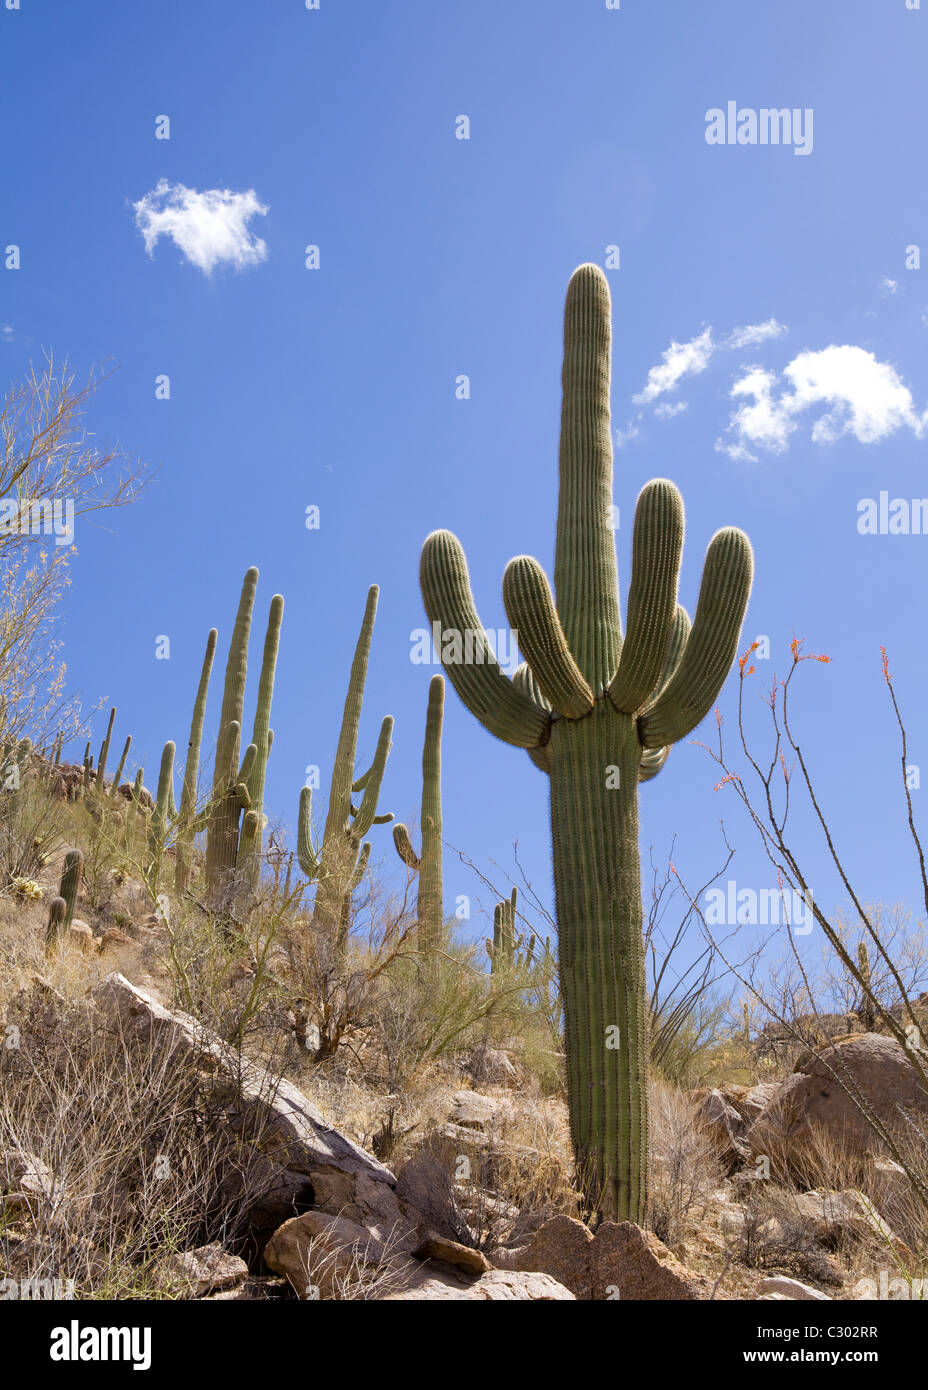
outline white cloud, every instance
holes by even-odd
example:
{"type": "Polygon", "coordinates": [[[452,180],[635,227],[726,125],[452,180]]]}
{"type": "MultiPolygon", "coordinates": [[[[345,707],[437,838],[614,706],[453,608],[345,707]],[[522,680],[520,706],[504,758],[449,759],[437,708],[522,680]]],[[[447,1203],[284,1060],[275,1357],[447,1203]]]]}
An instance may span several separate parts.
{"type": "Polygon", "coordinates": [[[736,350],[749,346],[755,346],[770,339],[780,337],[788,330],[772,317],[761,323],[734,328],[723,346],[729,349],[736,350]]]}
{"type": "Polygon", "coordinates": [[[682,378],[700,373],[706,369],[714,351],[711,327],[707,327],[701,334],[686,343],[673,342],[663,354],[661,363],[650,369],[645,387],[633,400],[637,404],[649,404],[662,394],[675,389],[682,378]]]}
{"type": "Polygon", "coordinates": [[[614,439],[616,447],[620,449],[630,442],[640,437],[640,430],[637,423],[641,418],[640,412],[635,420],[631,421],[625,430],[617,429],[614,432],[614,439]]]}
{"type": "Polygon", "coordinates": [[[899,288],[899,282],[887,277],[880,282],[880,287],[886,294],[891,295],[896,293],[899,288]]]}
{"type": "Polygon", "coordinates": [[[742,445],[730,443],[722,438],[717,438],[714,447],[716,452],[723,453],[735,461],[750,462],[757,462],[758,458],[742,445]]]}
{"type": "Polygon", "coordinates": [[[928,412],[919,416],[910,392],[891,365],[877,361],[873,353],[852,345],[833,345],[822,350],[801,352],[783,371],[784,382],[779,384],[776,373],[752,366],[731,388],[732,399],[744,401],[733,414],[727,432],[735,437],[724,451],[755,445],[776,453],[786,450],[790,436],[799,428],[803,414],[817,406],[827,407],[812,424],[811,437],[815,443],[827,444],[844,435],[851,435],[863,444],[877,442],[906,427],[920,438],[928,425],[928,412]]]}
{"type": "Polygon", "coordinates": [[[12,325],[8,324],[2,324],[0,327],[0,337],[4,343],[9,343],[14,341],[14,330],[12,325]]]}
{"type": "Polygon", "coordinates": [[[161,179],[154,189],[133,205],[136,223],[143,235],[147,253],[151,256],[160,237],[169,235],[190,263],[209,275],[217,265],[227,263],[239,269],[262,262],[267,256],[266,243],[249,232],[247,224],[253,216],[267,214],[268,208],[259,201],[253,189],[242,193],[216,189],[201,192],[161,179]]]}
{"type": "Polygon", "coordinates": [[[680,401],[675,403],[666,402],[662,402],[655,407],[655,414],[662,418],[671,418],[687,410],[688,408],[688,402],[684,401],[680,401]]]}

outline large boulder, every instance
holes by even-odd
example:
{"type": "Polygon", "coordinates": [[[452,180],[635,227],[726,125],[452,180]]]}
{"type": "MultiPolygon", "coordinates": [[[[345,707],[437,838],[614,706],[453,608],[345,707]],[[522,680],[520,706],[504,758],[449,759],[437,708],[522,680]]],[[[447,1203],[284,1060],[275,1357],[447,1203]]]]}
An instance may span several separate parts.
{"type": "Polygon", "coordinates": [[[602,1223],[594,1236],[584,1224],[563,1214],[548,1220],[524,1246],[514,1249],[501,1249],[491,1252],[490,1259],[499,1268],[546,1273],[571,1290],[577,1299],[601,1301],[643,1301],[648,1300],[687,1301],[709,1298],[712,1282],[687,1270],[657,1237],[632,1223],[602,1223]]]}
{"type": "Polygon", "coordinates": [[[773,1171],[802,1177],[814,1170],[815,1156],[823,1134],[830,1145],[846,1147],[853,1155],[882,1154],[883,1144],[852,1097],[855,1092],[889,1129],[903,1128],[906,1114],[921,1123],[928,1122],[928,1094],[902,1046],[891,1037],[871,1033],[853,1035],[833,1042],[807,1058],[800,1069],[783,1081],[747,1132],[753,1154],[769,1156],[773,1171]]]}
{"type": "Polygon", "coordinates": [[[151,994],[113,972],[91,990],[93,1000],[114,1028],[141,1045],[188,1060],[208,1074],[213,1099],[222,1105],[229,1132],[237,1138],[239,1158],[224,1181],[223,1194],[229,1204],[246,1205],[245,1217],[252,1233],[246,1252],[255,1272],[261,1271],[260,1255],[267,1240],[281,1223],[305,1213],[308,1208],[364,1226],[374,1242],[389,1239],[393,1248],[409,1251],[434,1224],[396,1194],[396,1176],[376,1158],[328,1123],[314,1104],[289,1081],[266,1075],[188,1015],[162,1006],[151,994]]]}
{"type": "Polygon", "coordinates": [[[525,1245],[512,1249],[503,1248],[493,1251],[490,1257],[493,1264],[502,1269],[539,1272],[549,1274],[572,1292],[577,1299],[588,1300],[593,1297],[593,1234],[582,1222],[563,1214],[551,1218],[540,1227],[525,1245]]]}
{"type": "Polygon", "coordinates": [[[704,1131],[727,1176],[737,1171],[750,1158],[750,1149],[745,1137],[745,1123],[740,1113],[719,1088],[709,1088],[696,1091],[692,1097],[696,1103],[696,1123],[704,1131]]]}

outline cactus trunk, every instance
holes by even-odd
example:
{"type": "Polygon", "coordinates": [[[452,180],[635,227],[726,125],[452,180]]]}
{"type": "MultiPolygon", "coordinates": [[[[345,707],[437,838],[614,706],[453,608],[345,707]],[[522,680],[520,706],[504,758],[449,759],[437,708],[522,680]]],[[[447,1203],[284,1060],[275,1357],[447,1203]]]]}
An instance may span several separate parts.
{"type": "Polygon", "coordinates": [[[558,720],[552,732],[551,821],[562,1000],[564,1009],[570,1125],[580,1190],[612,1218],[644,1222],[647,1199],[647,1134],[646,1089],[648,1046],[647,992],[645,988],[638,827],[637,784],[640,749],[631,716],[612,717],[601,707],[585,721],[558,720]],[[605,768],[616,768],[607,786],[605,768]]]}

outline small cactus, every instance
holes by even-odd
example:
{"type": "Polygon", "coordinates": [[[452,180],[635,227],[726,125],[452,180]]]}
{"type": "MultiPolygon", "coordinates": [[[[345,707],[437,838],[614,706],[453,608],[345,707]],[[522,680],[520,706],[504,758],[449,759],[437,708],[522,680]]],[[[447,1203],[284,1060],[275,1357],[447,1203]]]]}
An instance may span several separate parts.
{"type": "Polygon", "coordinates": [[[51,954],[57,946],[66,927],[67,903],[63,897],[58,896],[51,900],[49,908],[49,914],[46,932],[46,954],[51,954]]]}
{"type": "Polygon", "coordinates": [[[74,915],[78,894],[81,886],[83,870],[83,854],[79,849],[73,848],[66,851],[59,887],[60,898],[64,900],[65,908],[63,927],[70,927],[74,915]]]}

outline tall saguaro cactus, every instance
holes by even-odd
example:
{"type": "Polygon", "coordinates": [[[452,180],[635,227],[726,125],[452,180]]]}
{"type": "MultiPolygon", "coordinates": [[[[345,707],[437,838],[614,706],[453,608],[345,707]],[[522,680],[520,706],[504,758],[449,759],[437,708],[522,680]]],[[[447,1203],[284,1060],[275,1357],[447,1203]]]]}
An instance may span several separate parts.
{"type": "Polygon", "coordinates": [[[184,768],[176,852],[175,877],[175,891],[179,894],[186,892],[189,885],[193,867],[193,847],[196,834],[205,822],[197,820],[197,799],[200,753],[209,685],[218,637],[217,628],[209,631],[195,700],[184,768]]]}
{"type": "Polygon", "coordinates": [[[441,773],[441,746],[445,684],[442,675],[435,675],[430,681],[422,762],[423,779],[420,820],[421,836],[421,855],[415,855],[406,824],[398,823],[393,830],[394,843],[400,858],[414,872],[418,872],[417,917],[417,935],[420,951],[434,951],[441,946],[444,922],[441,773]]]}
{"type": "Polygon", "coordinates": [[[419,573],[427,615],[445,631],[475,634],[474,662],[444,661],[448,677],[468,708],[497,738],[525,749],[550,778],[550,807],[571,1129],[578,1179],[592,1206],[608,1219],[642,1221],[646,1214],[648,1002],[644,979],[637,784],[659,772],[673,743],[687,736],[710,711],[734,659],[752,580],[752,552],[746,536],[737,529],[721,529],[709,544],[694,623],[676,600],[684,527],[682,499],[673,484],[660,478],[641,490],[635,515],[626,636],[622,635],[612,511],[612,454],[609,399],[611,334],[609,286],[600,268],[585,264],[574,273],[567,291],[565,317],[559,496],[553,597],[541,566],[527,555],[511,560],[504,574],[502,596],[525,661],[510,681],[500,669],[476,613],[463,548],[449,531],[436,531],[424,542],[419,573]]]}
{"type": "Polygon", "coordinates": [[[246,572],[229,647],[209,815],[206,854],[207,883],[212,894],[220,893],[228,887],[231,876],[242,870],[253,884],[259,874],[262,825],[262,807],[267,761],[273,741],[269,721],[284,600],[276,594],[271,602],[252,738],[239,763],[250,629],[258,577],[256,566],[246,572]]]}
{"type": "Polygon", "coordinates": [[[302,788],[299,805],[298,860],[302,871],[312,881],[318,881],[314,918],[332,937],[339,953],[346,947],[350,915],[351,895],[360,882],[367,865],[371,846],[362,840],[373,825],[389,823],[393,818],[392,813],[377,815],[377,805],[392,740],[393,718],[389,715],[383,720],[372,764],[356,781],[354,771],[365,684],[380,588],[375,585],[369,589],[364,616],[353,659],[337,749],[321,850],[317,853],[312,846],[311,825],[312,796],[310,787],[302,788]],[[355,793],[362,793],[357,809],[351,800],[355,793]]]}

